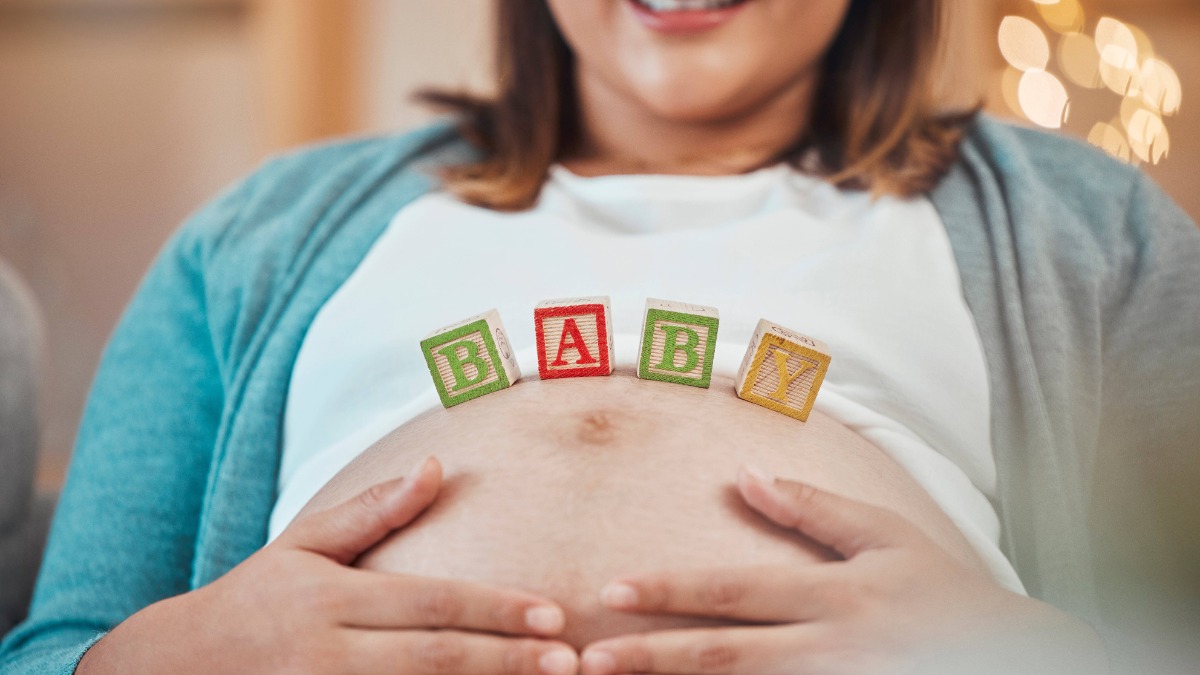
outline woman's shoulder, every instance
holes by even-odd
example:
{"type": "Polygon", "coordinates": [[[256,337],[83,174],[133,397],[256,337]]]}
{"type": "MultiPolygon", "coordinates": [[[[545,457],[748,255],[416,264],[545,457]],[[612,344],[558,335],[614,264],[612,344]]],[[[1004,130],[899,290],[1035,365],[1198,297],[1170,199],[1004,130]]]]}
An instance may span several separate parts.
{"type": "Polygon", "coordinates": [[[984,162],[1004,180],[1011,183],[1037,183],[1053,187],[1053,191],[1060,194],[1101,192],[1110,193],[1116,190],[1126,194],[1145,178],[1136,166],[1119,160],[1090,144],[1062,134],[1024,126],[984,114],[978,116],[968,127],[962,144],[966,161],[984,162]]]}
{"type": "Polygon", "coordinates": [[[376,171],[394,172],[418,167],[431,156],[446,152],[457,153],[467,152],[453,120],[441,119],[409,131],[386,135],[343,138],[312,144],[270,157],[251,177],[281,189],[306,190],[323,180],[337,179],[357,174],[369,167],[377,167],[376,171]]]}
{"type": "Polygon", "coordinates": [[[950,211],[985,217],[990,207],[999,207],[1009,214],[1009,226],[1025,229],[1033,222],[1043,237],[1094,241],[1100,249],[1112,250],[1116,242],[1151,238],[1195,238],[1197,229],[1185,213],[1140,169],[1080,140],[980,115],[966,129],[958,163],[934,192],[936,200],[950,211]]]}
{"type": "Polygon", "coordinates": [[[268,232],[279,240],[306,238],[317,223],[335,216],[351,223],[353,216],[365,210],[396,208],[435,187],[434,167],[466,156],[471,151],[450,121],[441,120],[412,131],[386,136],[339,139],[295,149],[267,159],[253,172],[228,187],[189,218],[176,238],[202,251],[204,257],[221,252],[245,252],[248,241],[261,241],[268,232]]]}
{"type": "Polygon", "coordinates": [[[341,193],[358,188],[362,184],[383,182],[378,188],[385,187],[388,182],[423,173],[431,164],[446,160],[446,155],[456,156],[470,152],[450,120],[439,120],[411,131],[388,135],[339,139],[317,143],[288,151],[269,158],[255,171],[236,185],[233,189],[249,190],[263,199],[293,203],[329,191],[341,193]]]}

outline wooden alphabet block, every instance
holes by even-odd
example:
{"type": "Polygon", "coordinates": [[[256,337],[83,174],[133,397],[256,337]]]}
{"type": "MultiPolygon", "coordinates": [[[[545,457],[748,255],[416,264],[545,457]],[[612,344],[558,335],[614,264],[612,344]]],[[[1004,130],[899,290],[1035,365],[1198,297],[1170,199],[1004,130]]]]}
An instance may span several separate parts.
{"type": "Polygon", "coordinates": [[[447,408],[508,387],[520,378],[520,371],[497,310],[494,309],[435,331],[419,343],[443,405],[447,408]]]}
{"type": "Polygon", "coordinates": [[[534,317],[539,372],[541,379],[590,376],[607,376],[613,372],[613,343],[610,302],[607,296],[543,301],[534,309],[534,317]]]}
{"type": "Polygon", "coordinates": [[[647,299],[639,355],[638,378],[676,383],[706,388],[710,385],[719,322],[717,308],[653,299],[647,299]]]}
{"type": "Polygon", "coordinates": [[[827,346],[821,342],[763,319],[758,324],[738,373],[736,388],[737,395],[741,398],[803,421],[808,419],[831,359],[827,346]]]}

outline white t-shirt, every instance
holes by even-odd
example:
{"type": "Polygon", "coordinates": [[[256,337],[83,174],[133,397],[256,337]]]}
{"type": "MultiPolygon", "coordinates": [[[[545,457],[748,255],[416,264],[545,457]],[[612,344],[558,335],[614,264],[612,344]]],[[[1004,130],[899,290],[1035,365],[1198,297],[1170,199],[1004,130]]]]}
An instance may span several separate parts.
{"type": "Polygon", "coordinates": [[[440,403],[418,345],[430,330],[497,307],[526,377],[538,377],[532,311],[541,299],[598,295],[611,296],[617,365],[635,365],[645,298],[656,297],[717,307],[721,313],[714,372],[735,375],[758,320],[764,317],[828,343],[834,357],[815,406],[887,452],[911,473],[953,520],[1006,587],[1021,591],[1020,581],[999,549],[999,520],[988,499],[995,496],[996,476],[989,434],[989,399],[982,346],[963,297],[956,263],[941,219],[927,198],[905,200],[844,191],[780,165],[737,176],[620,175],[585,178],[555,166],[534,208],[504,214],[468,205],[441,191],[425,195],[401,209],[350,277],[318,313],[299,351],[288,394],[278,498],[269,527],[273,538],[338,470],[395,427],[440,403]]]}

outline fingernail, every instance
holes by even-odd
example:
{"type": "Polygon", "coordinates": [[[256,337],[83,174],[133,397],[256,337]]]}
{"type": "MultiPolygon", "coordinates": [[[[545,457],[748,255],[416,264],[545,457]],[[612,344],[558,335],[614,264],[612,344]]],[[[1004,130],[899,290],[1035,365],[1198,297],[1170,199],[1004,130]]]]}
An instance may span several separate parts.
{"type": "Polygon", "coordinates": [[[637,607],[639,597],[636,589],[628,584],[620,582],[614,582],[605,586],[601,592],[601,601],[607,606],[620,609],[627,609],[637,607]]]}
{"type": "Polygon", "coordinates": [[[396,483],[405,487],[411,486],[427,467],[430,460],[426,458],[411,470],[396,480],[396,483]]]}
{"type": "Polygon", "coordinates": [[[582,661],[582,670],[585,675],[611,675],[616,672],[617,666],[615,658],[610,653],[599,651],[590,651],[583,656],[582,661]]]}
{"type": "Polygon", "coordinates": [[[544,634],[556,634],[564,628],[565,619],[562,610],[556,607],[540,606],[528,609],[525,614],[526,625],[533,631],[544,634]]]}
{"type": "Polygon", "coordinates": [[[759,482],[769,485],[774,484],[776,479],[773,475],[758,466],[751,464],[745,464],[744,467],[746,473],[759,482]]]}
{"type": "Polygon", "coordinates": [[[547,675],[576,675],[578,663],[576,655],[569,650],[561,649],[548,652],[542,655],[539,659],[538,664],[541,672],[547,675]]]}

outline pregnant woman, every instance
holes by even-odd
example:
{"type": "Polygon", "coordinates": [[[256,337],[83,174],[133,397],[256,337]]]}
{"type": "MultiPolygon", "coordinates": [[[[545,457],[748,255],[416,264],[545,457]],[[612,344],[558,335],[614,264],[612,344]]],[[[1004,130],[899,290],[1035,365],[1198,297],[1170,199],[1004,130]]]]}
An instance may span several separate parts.
{"type": "Polygon", "coordinates": [[[1198,447],[1200,232],[1139,172],[1076,144],[969,115],[937,115],[929,93],[940,5],[936,0],[499,0],[495,99],[429,94],[453,119],[409,135],[319,147],[274,161],[202,210],[167,245],[117,329],[96,378],[28,620],[0,646],[4,672],[686,673],[870,673],[902,670],[1104,672],[1089,534],[1091,477],[1098,461],[1133,456],[1168,461],[1198,447]],[[428,330],[497,306],[529,374],[533,305],[544,298],[611,294],[619,364],[613,377],[539,381],[535,378],[451,409],[440,408],[416,344],[428,330]],[[761,316],[830,343],[834,362],[807,424],[736,399],[731,376],[761,316]],[[630,371],[641,304],[648,295],[716,306],[722,311],[714,383],[707,389],[637,380],[630,371]]]}

